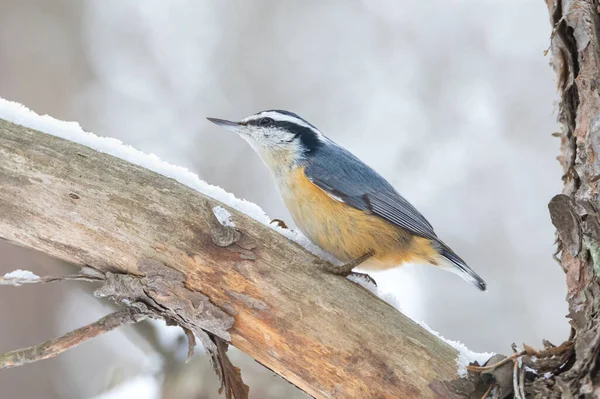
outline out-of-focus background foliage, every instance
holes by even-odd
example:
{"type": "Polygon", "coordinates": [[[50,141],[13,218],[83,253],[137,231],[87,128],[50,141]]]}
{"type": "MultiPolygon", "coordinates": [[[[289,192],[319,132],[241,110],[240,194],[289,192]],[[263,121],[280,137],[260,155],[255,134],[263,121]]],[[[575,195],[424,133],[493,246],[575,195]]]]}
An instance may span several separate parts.
{"type": "MultiPolygon", "coordinates": [[[[543,337],[558,343],[567,336],[564,276],[552,258],[554,235],[546,207],[550,198],[561,190],[561,170],[556,160],[558,141],[550,136],[557,128],[553,111],[556,99],[554,78],[545,53],[551,31],[544,2],[537,0],[308,1],[18,0],[0,0],[0,96],[26,105],[39,113],[80,122],[85,130],[113,137],[196,172],[205,180],[261,205],[270,216],[291,221],[266,170],[245,142],[205,121],[205,116],[240,118],[263,109],[280,108],[297,112],[383,174],[430,219],[439,234],[489,282],[489,292],[481,293],[452,275],[425,266],[411,266],[377,277],[385,290],[395,294],[404,311],[451,339],[463,341],[473,350],[508,352],[512,342],[538,345],[543,337]]],[[[54,359],[0,373],[1,398],[99,398],[134,397],[218,398],[216,378],[203,354],[184,366],[185,347],[176,328],[147,325],[112,333],[54,359]]],[[[65,332],[108,313],[111,305],[92,299],[88,285],[67,284],[0,289],[0,352],[30,345],[65,332]]],[[[240,366],[253,398],[302,398],[302,393],[235,350],[233,360],[240,366]]],[[[69,271],[60,262],[0,242],[0,275],[20,267],[43,275],[69,271]]]]}

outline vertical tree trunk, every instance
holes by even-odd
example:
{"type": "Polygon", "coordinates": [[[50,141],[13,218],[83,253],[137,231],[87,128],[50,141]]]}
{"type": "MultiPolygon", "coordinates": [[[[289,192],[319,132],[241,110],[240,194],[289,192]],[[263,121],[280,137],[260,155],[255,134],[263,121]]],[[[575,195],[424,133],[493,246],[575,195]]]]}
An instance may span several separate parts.
{"type": "Polygon", "coordinates": [[[553,31],[551,39],[551,63],[556,72],[560,100],[558,117],[561,127],[561,154],[559,158],[564,170],[564,191],[552,199],[549,208],[553,223],[557,229],[558,252],[560,264],[565,272],[568,291],[569,316],[574,343],[574,354],[554,377],[537,379],[528,389],[532,397],[559,398],[600,397],[600,374],[596,364],[600,350],[600,221],[599,217],[600,143],[600,17],[598,0],[547,0],[553,31]]]}

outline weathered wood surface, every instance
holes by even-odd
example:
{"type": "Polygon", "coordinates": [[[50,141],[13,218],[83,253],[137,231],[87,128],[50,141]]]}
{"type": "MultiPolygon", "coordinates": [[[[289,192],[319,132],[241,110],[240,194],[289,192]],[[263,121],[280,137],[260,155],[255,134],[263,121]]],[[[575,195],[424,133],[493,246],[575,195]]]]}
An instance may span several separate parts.
{"type": "Polygon", "coordinates": [[[143,276],[137,266],[140,259],[152,259],[167,265],[161,278],[170,279],[170,270],[185,280],[173,283],[174,293],[143,286],[145,279],[136,279],[142,290],[170,312],[178,313],[174,303],[199,305],[196,297],[200,293],[236,320],[229,331],[232,344],[316,398],[412,398],[465,397],[467,382],[451,383],[456,377],[456,351],[368,291],[343,278],[321,272],[313,255],[269,228],[221,204],[231,212],[241,238],[231,246],[221,247],[214,244],[215,227],[210,211],[218,202],[172,180],[140,167],[80,145],[0,120],[0,237],[10,241],[76,264],[87,265],[99,271],[143,276]]]}

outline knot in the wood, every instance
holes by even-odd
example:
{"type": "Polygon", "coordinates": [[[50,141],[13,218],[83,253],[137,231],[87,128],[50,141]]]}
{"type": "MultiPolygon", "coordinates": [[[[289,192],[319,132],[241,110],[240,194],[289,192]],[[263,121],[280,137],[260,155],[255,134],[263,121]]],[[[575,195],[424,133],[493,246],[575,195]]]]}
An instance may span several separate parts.
{"type": "Polygon", "coordinates": [[[223,225],[216,216],[208,200],[204,201],[203,211],[205,219],[209,225],[212,242],[219,247],[227,247],[233,245],[242,237],[239,231],[232,227],[223,225]]]}

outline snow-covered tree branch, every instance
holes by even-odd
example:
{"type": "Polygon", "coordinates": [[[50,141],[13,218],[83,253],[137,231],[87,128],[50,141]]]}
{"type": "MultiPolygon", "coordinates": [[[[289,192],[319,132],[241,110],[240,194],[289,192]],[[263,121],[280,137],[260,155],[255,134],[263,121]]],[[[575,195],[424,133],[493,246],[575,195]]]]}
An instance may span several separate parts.
{"type": "MultiPolygon", "coordinates": [[[[477,390],[481,396],[488,385],[477,384],[474,378],[460,378],[456,368],[470,360],[464,352],[459,363],[457,350],[354,282],[319,269],[320,259],[294,240],[317,252],[300,237],[290,230],[273,227],[260,209],[198,179],[194,174],[127,147],[113,139],[106,139],[82,132],[78,126],[38,116],[12,103],[2,102],[0,118],[0,234],[2,238],[84,267],[80,275],[103,284],[94,293],[135,309],[146,317],[162,318],[185,329],[192,346],[197,336],[209,351],[228,394],[239,399],[247,395],[237,371],[224,355],[229,342],[314,397],[387,397],[467,397],[477,390]]],[[[6,276],[5,281],[25,276],[6,276]]]]}

